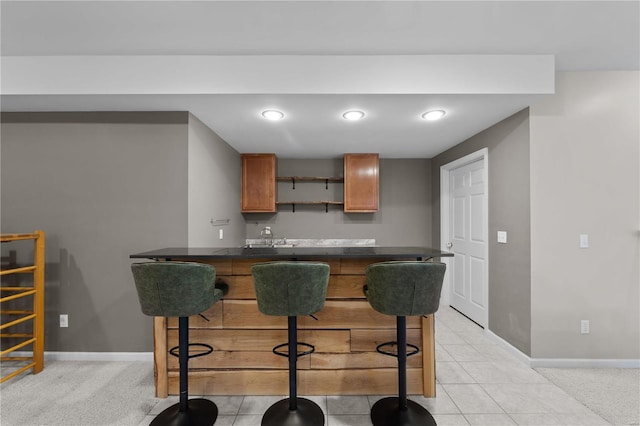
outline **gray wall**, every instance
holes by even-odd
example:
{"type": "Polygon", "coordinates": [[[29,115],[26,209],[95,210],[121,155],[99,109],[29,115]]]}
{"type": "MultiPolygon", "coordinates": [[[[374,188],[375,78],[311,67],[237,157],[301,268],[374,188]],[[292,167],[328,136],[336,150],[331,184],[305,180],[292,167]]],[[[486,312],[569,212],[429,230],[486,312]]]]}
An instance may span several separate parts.
{"type": "Polygon", "coordinates": [[[240,210],[240,175],[241,163],[239,154],[215,133],[194,116],[190,114],[189,119],[188,177],[189,197],[189,231],[188,246],[193,247],[232,247],[242,245],[245,239],[245,222],[240,210]],[[214,227],[210,219],[221,220],[229,219],[229,223],[216,222],[214,227]],[[223,230],[223,239],[219,238],[219,230],[223,230]]]}
{"type": "Polygon", "coordinates": [[[532,246],[532,358],[624,359],[640,360],[640,141],[640,71],[605,71],[600,72],[563,72],[556,75],[556,93],[531,106],[531,180],[532,246]],[[589,249],[579,248],[579,234],[589,234],[589,249]],[[590,320],[591,332],[585,335],[580,333],[580,320],[590,320]]]}
{"type": "MultiPolygon", "coordinates": [[[[379,211],[375,213],[359,213],[345,214],[340,206],[330,206],[327,214],[324,206],[303,206],[297,205],[295,214],[289,205],[280,206],[277,214],[244,214],[247,222],[246,231],[248,238],[259,237],[260,231],[265,225],[271,226],[276,236],[291,238],[375,238],[378,245],[432,245],[431,210],[430,159],[380,159],[380,175],[379,211]]],[[[342,158],[320,160],[278,159],[278,176],[343,176],[343,165],[342,158]]],[[[325,183],[297,182],[295,191],[290,183],[282,182],[278,184],[278,199],[282,201],[289,200],[343,200],[343,187],[341,183],[329,183],[329,190],[325,189],[325,183]]]]}
{"type": "MultiPolygon", "coordinates": [[[[46,351],[152,351],[152,319],[141,314],[130,270],[129,254],[166,246],[182,246],[187,244],[187,113],[3,113],[1,133],[1,229],[3,233],[30,232],[39,228],[47,233],[46,258],[46,351]],[[63,313],[69,314],[69,328],[58,328],[58,316],[63,313]]],[[[3,244],[3,257],[9,248],[3,244]]]]}
{"type": "Polygon", "coordinates": [[[450,162],[483,148],[488,147],[489,212],[489,329],[527,355],[531,355],[531,251],[529,147],[529,110],[525,109],[433,158],[431,179],[433,197],[433,247],[440,247],[440,167],[450,162]],[[508,244],[496,244],[497,230],[508,231],[508,244]]]}

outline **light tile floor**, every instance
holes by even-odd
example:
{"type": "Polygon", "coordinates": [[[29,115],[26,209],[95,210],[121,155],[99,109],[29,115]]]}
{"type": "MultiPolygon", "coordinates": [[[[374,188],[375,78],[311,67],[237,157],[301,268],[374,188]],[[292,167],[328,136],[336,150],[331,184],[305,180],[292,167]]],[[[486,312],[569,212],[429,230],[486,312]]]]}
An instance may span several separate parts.
{"type": "MultiPolygon", "coordinates": [[[[492,341],[485,337],[482,329],[452,309],[443,307],[436,313],[436,398],[427,398],[413,394],[409,398],[427,408],[440,426],[457,425],[489,426],[510,425],[547,426],[575,426],[608,425],[610,424],[492,341]]],[[[216,403],[220,411],[216,426],[259,426],[263,414],[269,406],[285,396],[206,396],[216,403]]],[[[368,411],[381,396],[357,396],[309,396],[324,410],[326,426],[349,426],[372,425],[368,411]]],[[[158,403],[140,425],[147,426],[157,413],[177,401],[177,397],[170,397],[158,403]]]]}

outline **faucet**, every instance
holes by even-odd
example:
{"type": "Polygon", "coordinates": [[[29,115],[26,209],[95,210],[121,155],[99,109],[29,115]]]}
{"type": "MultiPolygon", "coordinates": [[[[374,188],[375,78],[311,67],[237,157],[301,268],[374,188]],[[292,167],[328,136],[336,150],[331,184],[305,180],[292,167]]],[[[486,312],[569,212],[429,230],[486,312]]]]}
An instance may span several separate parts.
{"type": "Polygon", "coordinates": [[[266,226],[268,227],[264,227],[261,231],[261,237],[263,244],[267,245],[268,246],[273,246],[273,234],[270,227],[266,226]]]}
{"type": "Polygon", "coordinates": [[[287,241],[286,237],[275,237],[271,227],[267,226],[262,229],[260,233],[261,245],[269,247],[274,247],[283,245],[287,245],[287,241]]]}

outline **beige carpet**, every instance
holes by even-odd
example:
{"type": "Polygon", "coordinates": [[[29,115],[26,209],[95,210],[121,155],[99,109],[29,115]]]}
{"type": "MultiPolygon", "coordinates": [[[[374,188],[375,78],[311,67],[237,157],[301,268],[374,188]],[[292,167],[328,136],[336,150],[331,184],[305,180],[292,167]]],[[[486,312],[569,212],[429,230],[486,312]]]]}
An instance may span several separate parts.
{"type": "Polygon", "coordinates": [[[619,426],[624,425],[640,425],[640,369],[601,369],[563,368],[536,368],[535,370],[613,425],[619,426]]]}
{"type": "Polygon", "coordinates": [[[36,375],[24,373],[0,385],[0,425],[5,426],[30,426],[55,425],[82,426],[105,425],[138,425],[144,418],[158,400],[154,398],[153,371],[153,364],[148,362],[71,362],[58,361],[47,363],[43,371],[36,375]]]}

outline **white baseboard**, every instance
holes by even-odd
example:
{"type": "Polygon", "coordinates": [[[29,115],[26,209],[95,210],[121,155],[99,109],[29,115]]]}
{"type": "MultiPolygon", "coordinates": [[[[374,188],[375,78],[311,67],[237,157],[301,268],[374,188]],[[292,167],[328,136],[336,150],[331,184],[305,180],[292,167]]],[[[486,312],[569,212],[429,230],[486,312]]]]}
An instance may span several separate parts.
{"type": "Polygon", "coordinates": [[[531,358],[512,345],[508,342],[497,335],[487,328],[485,328],[484,335],[488,338],[496,343],[526,365],[531,367],[531,358]]]}
{"type": "Polygon", "coordinates": [[[533,368],[626,368],[640,368],[640,359],[583,359],[561,358],[531,358],[509,343],[486,328],[484,333],[486,337],[495,342],[525,364],[533,368]]]}
{"type": "Polygon", "coordinates": [[[640,359],[567,359],[563,358],[559,359],[549,358],[531,358],[531,368],[543,368],[547,367],[552,368],[630,368],[640,368],[640,359]]]}
{"type": "MultiPolygon", "coordinates": [[[[45,351],[44,355],[45,361],[144,361],[153,362],[153,352],[71,352],[45,351]]],[[[14,352],[15,356],[31,356],[32,352],[19,352],[14,352]]]]}

